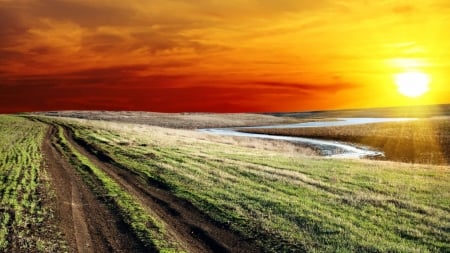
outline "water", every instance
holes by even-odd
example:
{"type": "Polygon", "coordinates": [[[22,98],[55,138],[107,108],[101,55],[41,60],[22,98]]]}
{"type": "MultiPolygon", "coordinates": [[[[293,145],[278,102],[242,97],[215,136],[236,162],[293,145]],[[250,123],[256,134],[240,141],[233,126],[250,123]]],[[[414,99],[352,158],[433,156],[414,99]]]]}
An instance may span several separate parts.
{"type": "Polygon", "coordinates": [[[309,122],[292,124],[274,125],[268,126],[246,127],[242,128],[257,128],[261,129],[268,128],[299,128],[324,127],[345,126],[363,124],[373,123],[394,122],[398,122],[416,120],[412,118],[339,118],[335,121],[327,121],[309,122]]]}
{"type": "MultiPolygon", "coordinates": [[[[359,158],[384,156],[383,152],[368,148],[331,140],[322,140],[310,138],[284,136],[278,135],[256,134],[239,132],[232,128],[210,128],[206,129],[201,129],[198,131],[210,134],[228,136],[249,137],[254,138],[289,141],[290,142],[307,144],[318,149],[320,154],[327,157],[346,158],[359,158]]],[[[398,122],[412,120],[416,120],[411,118],[341,118],[336,121],[331,121],[311,122],[291,124],[250,127],[241,127],[246,129],[255,128],[259,129],[264,128],[300,128],[305,127],[309,128],[314,127],[321,127],[344,126],[363,124],[387,122],[398,122]]]]}

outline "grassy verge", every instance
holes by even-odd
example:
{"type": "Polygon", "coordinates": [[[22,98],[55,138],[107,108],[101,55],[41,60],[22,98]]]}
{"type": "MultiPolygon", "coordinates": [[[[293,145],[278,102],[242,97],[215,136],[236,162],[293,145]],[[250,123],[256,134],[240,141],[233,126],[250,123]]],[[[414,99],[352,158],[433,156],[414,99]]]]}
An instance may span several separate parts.
{"type": "Polygon", "coordinates": [[[45,203],[50,201],[53,197],[42,162],[41,145],[46,129],[45,125],[17,117],[0,115],[0,252],[67,252],[67,247],[58,232],[56,226],[52,223],[53,211],[45,203]]]}
{"type": "Polygon", "coordinates": [[[377,148],[385,152],[386,159],[397,161],[430,164],[450,164],[450,119],[423,119],[418,121],[369,124],[363,125],[336,127],[308,128],[276,129],[240,129],[245,132],[278,135],[306,137],[337,140],[362,144],[377,148]]]}
{"type": "Polygon", "coordinates": [[[148,249],[160,252],[180,252],[179,246],[168,237],[163,225],[144,210],[135,198],[121,188],[119,184],[112,179],[104,172],[96,166],[86,157],[76,150],[66,139],[64,135],[63,129],[59,126],[58,133],[60,149],[70,158],[70,162],[74,165],[84,178],[97,194],[102,195],[102,198],[108,200],[115,210],[119,212],[125,223],[129,225],[132,230],[138,238],[148,249]]]}
{"type": "Polygon", "coordinates": [[[171,189],[177,195],[190,201],[214,219],[260,244],[269,252],[291,252],[296,251],[319,252],[448,252],[450,248],[450,187],[448,183],[450,179],[449,167],[439,167],[371,161],[349,161],[313,158],[241,147],[211,141],[193,132],[148,127],[96,122],[79,121],[73,127],[77,136],[97,145],[117,161],[137,173],[150,182],[157,181],[171,189]]]}

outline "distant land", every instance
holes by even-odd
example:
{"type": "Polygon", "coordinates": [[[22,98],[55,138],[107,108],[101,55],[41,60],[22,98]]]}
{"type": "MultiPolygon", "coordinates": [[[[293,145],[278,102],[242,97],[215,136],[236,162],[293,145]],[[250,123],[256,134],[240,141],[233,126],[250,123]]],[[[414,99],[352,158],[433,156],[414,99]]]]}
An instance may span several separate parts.
{"type": "Polygon", "coordinates": [[[424,118],[429,117],[450,116],[450,104],[440,104],[438,105],[407,106],[397,107],[371,108],[357,109],[328,110],[315,111],[295,112],[284,112],[266,113],[269,115],[286,117],[305,118],[325,118],[348,117],[377,117],[375,118],[384,117],[411,117],[424,118]]]}

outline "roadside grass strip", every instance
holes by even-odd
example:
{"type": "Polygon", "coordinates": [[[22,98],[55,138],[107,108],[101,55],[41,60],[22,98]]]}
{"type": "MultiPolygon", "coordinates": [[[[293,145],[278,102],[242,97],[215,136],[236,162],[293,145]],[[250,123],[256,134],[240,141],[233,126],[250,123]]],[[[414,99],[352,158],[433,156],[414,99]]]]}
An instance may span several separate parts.
{"type": "Polygon", "coordinates": [[[95,166],[87,157],[83,155],[70,144],[65,137],[63,128],[58,126],[58,142],[63,152],[69,157],[70,161],[77,169],[90,186],[96,188],[94,180],[98,180],[101,184],[101,189],[94,189],[95,194],[106,193],[107,196],[101,196],[104,198],[110,199],[115,210],[116,208],[126,224],[128,224],[137,237],[147,248],[161,252],[181,252],[180,246],[169,238],[163,224],[148,213],[144,209],[133,196],[123,190],[121,186],[107,175],[104,171],[95,166]],[[92,179],[89,174],[93,175],[96,178],[92,179]]]}

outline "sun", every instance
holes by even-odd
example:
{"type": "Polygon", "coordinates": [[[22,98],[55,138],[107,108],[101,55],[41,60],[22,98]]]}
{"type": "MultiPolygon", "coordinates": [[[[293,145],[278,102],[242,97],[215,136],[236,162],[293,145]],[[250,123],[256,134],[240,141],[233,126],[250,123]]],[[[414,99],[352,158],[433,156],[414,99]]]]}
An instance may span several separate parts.
{"type": "Polygon", "coordinates": [[[395,76],[395,82],[398,87],[398,90],[402,95],[414,98],[419,97],[429,91],[429,87],[430,79],[428,75],[424,73],[420,72],[403,72],[405,73],[400,73],[395,76]]]}

